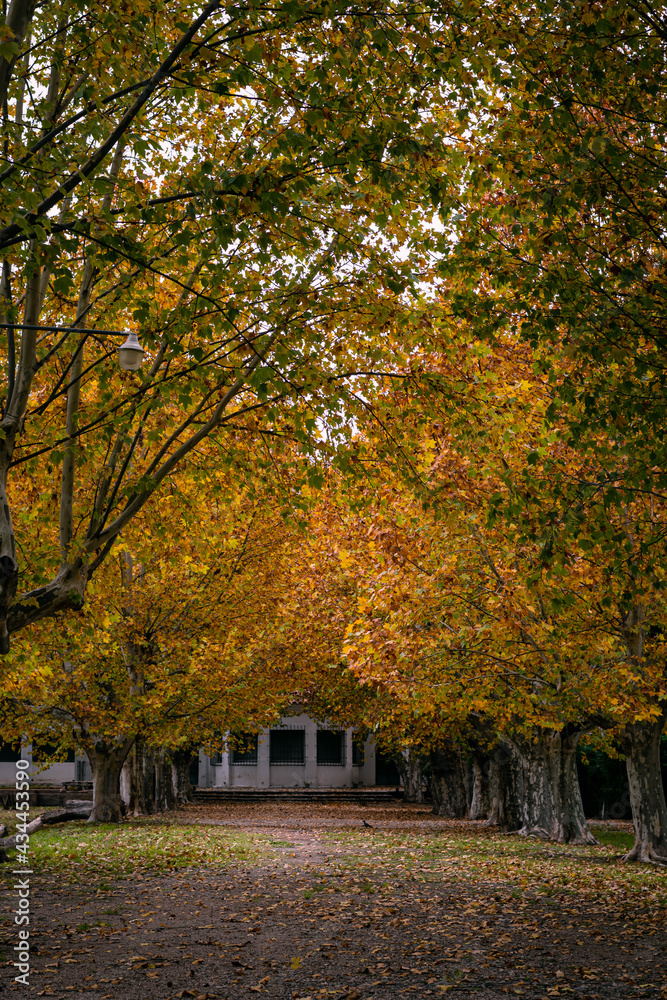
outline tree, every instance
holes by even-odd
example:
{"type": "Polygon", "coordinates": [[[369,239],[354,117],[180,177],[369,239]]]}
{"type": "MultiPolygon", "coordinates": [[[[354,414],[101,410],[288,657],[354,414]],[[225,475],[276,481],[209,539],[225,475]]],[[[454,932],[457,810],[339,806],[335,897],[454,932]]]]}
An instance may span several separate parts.
{"type": "MultiPolygon", "coordinates": [[[[86,752],[93,770],[93,821],[117,822],[121,817],[120,774],[131,748],[136,747],[137,801],[141,805],[145,754],[158,753],[158,770],[163,769],[165,751],[175,756],[180,748],[212,744],[221,730],[257,727],[275,716],[282,695],[277,676],[269,689],[261,668],[261,653],[274,624],[274,610],[281,593],[289,533],[276,502],[268,495],[252,499],[238,490],[231,477],[202,470],[198,477],[179,476],[170,495],[146,505],[91,585],[87,604],[77,616],[62,616],[55,631],[45,622],[35,625],[15,642],[4,700],[6,729],[65,748],[76,746],[86,752]],[[189,527],[185,541],[181,537],[184,525],[189,527]]],[[[170,801],[167,788],[160,797],[170,801]]]]}
{"type": "Polygon", "coordinates": [[[494,69],[466,109],[484,124],[469,137],[470,184],[462,200],[459,229],[446,268],[456,275],[461,292],[453,308],[483,336],[505,328],[518,329],[532,346],[550,345],[551,415],[558,421],[564,441],[580,454],[579,475],[562,477],[559,493],[533,534],[542,539],[547,561],[563,567],[570,546],[598,525],[594,540],[608,568],[609,592],[602,599],[616,608],[615,632],[623,638],[626,664],[635,684],[654,691],[651,707],[624,731],[637,840],[629,857],[653,861],[667,856],[667,816],[656,752],[664,722],[664,679],[656,681],[665,661],[655,637],[663,631],[662,568],[664,564],[661,515],[665,494],[664,434],[665,348],[664,242],[658,200],[665,168],[665,106],[660,84],[667,34],[661,13],[648,3],[622,4],[539,4],[497,16],[495,10],[469,26],[468,43],[489,53],[494,69]],[[560,519],[559,544],[554,544],[553,518],[560,519]]]}
{"type": "MultiPolygon", "coordinates": [[[[627,584],[624,566],[607,542],[623,528],[614,508],[590,506],[590,518],[574,538],[570,522],[555,514],[563,488],[589,474],[583,457],[565,442],[560,426],[547,418],[551,388],[536,355],[509,336],[499,337],[492,348],[460,334],[450,357],[425,359],[416,385],[374,400],[374,414],[381,423],[428,412],[417,421],[415,463],[424,481],[414,494],[392,477],[373,482],[364,516],[352,518],[339,543],[357,596],[344,647],[350,666],[363,683],[378,685],[430,721],[434,745],[458,732],[468,719],[487,719],[510,751],[503,771],[511,781],[507,793],[497,786],[493,794],[498,801],[519,802],[503,811],[518,817],[522,831],[565,841],[590,841],[577,781],[575,752],[579,738],[599,725],[616,726],[656,719],[654,700],[661,689],[662,668],[657,664],[640,674],[626,656],[623,618],[618,613],[627,584]],[[549,546],[566,553],[566,558],[551,565],[549,546]],[[455,391],[458,411],[450,409],[455,391]]],[[[652,530],[645,508],[637,503],[623,515],[639,538],[652,530]]],[[[494,767],[495,785],[503,775],[494,767]]],[[[660,621],[660,603],[652,610],[660,621]]]]}
{"type": "Polygon", "coordinates": [[[0,176],[0,250],[4,258],[2,288],[7,327],[0,469],[0,557],[4,581],[0,606],[0,651],[7,653],[10,633],[67,608],[80,608],[87,586],[125,528],[189,453],[211,434],[256,434],[258,414],[269,433],[288,433],[311,451],[321,414],[335,437],[346,426],[340,407],[369,372],[400,367],[404,292],[414,284],[420,255],[406,262],[398,248],[422,228],[423,208],[447,183],[435,161],[443,140],[423,96],[429,81],[438,89],[446,56],[458,60],[455,41],[445,39],[433,49],[433,30],[443,23],[440,13],[385,5],[289,3],[272,8],[178,5],[98,5],[78,0],[66,14],[26,0],[12,0],[7,15],[1,69],[5,169],[0,176]],[[59,523],[28,572],[18,564],[15,529],[24,550],[32,544],[29,512],[15,508],[20,478],[38,466],[48,472],[60,497],[59,523]],[[145,375],[118,376],[102,329],[135,329],[148,353],[145,375]]]}

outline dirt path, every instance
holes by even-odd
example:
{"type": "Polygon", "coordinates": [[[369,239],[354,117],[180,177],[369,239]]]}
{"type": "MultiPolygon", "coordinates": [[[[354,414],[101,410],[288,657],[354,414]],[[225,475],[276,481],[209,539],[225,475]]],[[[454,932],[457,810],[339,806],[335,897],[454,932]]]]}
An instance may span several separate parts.
{"type": "Polygon", "coordinates": [[[260,994],[272,1000],[361,1000],[435,996],[499,1000],[509,995],[542,1000],[556,996],[593,1000],[626,1000],[630,997],[658,998],[667,995],[667,953],[663,919],[643,892],[620,884],[609,859],[533,846],[515,858],[505,840],[461,841],[456,829],[438,855],[432,838],[375,831],[341,836],[312,822],[310,828],[263,827],[268,853],[258,862],[165,875],[137,875],[101,888],[97,885],[59,886],[45,874],[34,895],[33,971],[28,989],[5,979],[8,994],[96,1000],[159,1000],[187,997],[228,1000],[260,994]],[[547,888],[534,886],[528,870],[546,872],[547,888]],[[577,886],[571,864],[580,865],[582,876],[577,886]],[[618,896],[613,899],[606,888],[617,882],[618,896]]]}

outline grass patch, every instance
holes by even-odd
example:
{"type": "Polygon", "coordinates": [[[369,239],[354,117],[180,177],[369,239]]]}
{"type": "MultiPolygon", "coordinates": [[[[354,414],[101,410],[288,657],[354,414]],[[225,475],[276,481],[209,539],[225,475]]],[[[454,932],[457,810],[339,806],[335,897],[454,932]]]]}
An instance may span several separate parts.
{"type": "Polygon", "coordinates": [[[67,881],[78,882],[83,877],[104,883],[105,879],[122,877],[142,871],[166,872],[199,865],[223,867],[236,862],[255,860],[261,853],[259,839],[242,832],[182,825],[160,825],[154,822],[132,821],[118,825],[110,824],[89,825],[82,821],[39,831],[30,841],[34,867],[55,874],[64,876],[67,881]]]}
{"type": "MultiPolygon", "coordinates": [[[[649,865],[623,864],[622,857],[633,844],[633,835],[627,831],[596,828],[594,832],[600,841],[599,845],[566,845],[488,831],[481,832],[447,831],[438,833],[340,830],[322,831],[322,840],[332,845],[336,842],[345,850],[336,856],[335,867],[350,874],[354,870],[361,872],[371,866],[378,879],[410,877],[413,887],[438,883],[444,877],[467,893],[480,893],[480,900],[490,893],[499,905],[534,906],[542,899],[555,907],[571,906],[574,899],[582,898],[592,905],[604,904],[611,892],[631,910],[639,906],[667,908],[667,872],[649,865]]],[[[355,891],[366,892],[362,883],[355,891]]]]}
{"type": "Polygon", "coordinates": [[[591,826],[591,831],[602,845],[606,845],[625,852],[629,851],[632,847],[634,843],[634,835],[628,832],[621,830],[610,830],[610,829],[591,826]]]}
{"type": "MultiPolygon", "coordinates": [[[[16,832],[16,814],[15,810],[10,810],[0,809],[0,825],[5,825],[8,831],[6,836],[13,836],[16,832]]],[[[30,822],[40,815],[56,811],[62,808],[61,806],[31,806],[28,818],[30,822]]]]}

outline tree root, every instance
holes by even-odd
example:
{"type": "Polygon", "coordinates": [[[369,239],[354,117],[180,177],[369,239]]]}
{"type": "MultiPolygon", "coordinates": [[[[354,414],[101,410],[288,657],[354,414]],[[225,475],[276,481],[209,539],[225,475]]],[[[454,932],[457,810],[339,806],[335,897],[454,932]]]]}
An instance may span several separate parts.
{"type": "Polygon", "coordinates": [[[590,831],[587,827],[583,829],[579,828],[569,836],[561,835],[557,838],[553,838],[559,843],[585,846],[586,845],[597,846],[600,842],[590,831]]]}
{"type": "Polygon", "coordinates": [[[545,840],[550,840],[551,838],[549,833],[543,828],[539,827],[529,828],[525,826],[517,831],[520,836],[529,837],[536,837],[545,840]]]}
{"type": "Polygon", "coordinates": [[[621,860],[625,863],[643,863],[652,864],[658,866],[667,866],[667,856],[658,854],[653,846],[645,842],[639,841],[633,847],[621,860]]]}
{"type": "Polygon", "coordinates": [[[585,845],[598,846],[600,842],[592,833],[588,832],[587,834],[579,834],[576,836],[569,839],[566,843],[577,845],[585,845]]]}
{"type": "Polygon", "coordinates": [[[520,836],[537,838],[554,843],[566,843],[576,845],[598,845],[599,842],[588,829],[584,830],[578,830],[576,834],[569,838],[565,837],[562,832],[556,835],[542,827],[529,827],[525,826],[516,831],[520,836]]]}

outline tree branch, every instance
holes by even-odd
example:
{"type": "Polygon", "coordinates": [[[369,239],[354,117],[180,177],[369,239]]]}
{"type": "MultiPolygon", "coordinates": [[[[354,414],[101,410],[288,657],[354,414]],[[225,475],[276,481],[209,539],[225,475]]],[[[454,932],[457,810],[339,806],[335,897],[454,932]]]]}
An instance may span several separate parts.
{"type": "MultiPolygon", "coordinates": [[[[0,246],[20,233],[39,219],[43,217],[84,180],[94,173],[110,151],[125,133],[158,86],[166,77],[179,56],[187,47],[198,30],[222,4],[222,0],[212,0],[184,34],[110,134],[91,157],[75,171],[50,195],[39,204],[36,210],[25,215],[21,223],[12,223],[0,232],[0,246]]],[[[0,62],[0,97],[2,97],[2,66],[0,62]]],[[[14,0],[12,7],[20,1],[14,0]]]]}

